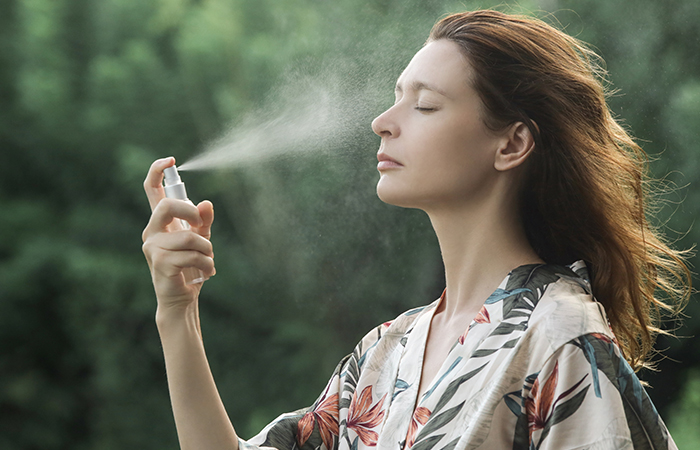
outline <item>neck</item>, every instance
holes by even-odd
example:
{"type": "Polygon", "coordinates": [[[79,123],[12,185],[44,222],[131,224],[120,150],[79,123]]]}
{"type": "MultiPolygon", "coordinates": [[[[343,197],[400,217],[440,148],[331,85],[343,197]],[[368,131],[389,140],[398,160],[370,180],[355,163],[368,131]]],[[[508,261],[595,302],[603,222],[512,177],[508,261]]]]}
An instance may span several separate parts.
{"type": "Polygon", "coordinates": [[[446,295],[437,312],[443,315],[445,320],[471,318],[476,314],[488,297],[511,270],[521,265],[542,262],[530,245],[518,216],[515,202],[502,203],[494,202],[485,202],[481,205],[458,208],[449,208],[439,211],[427,211],[439,241],[445,269],[446,295]]]}

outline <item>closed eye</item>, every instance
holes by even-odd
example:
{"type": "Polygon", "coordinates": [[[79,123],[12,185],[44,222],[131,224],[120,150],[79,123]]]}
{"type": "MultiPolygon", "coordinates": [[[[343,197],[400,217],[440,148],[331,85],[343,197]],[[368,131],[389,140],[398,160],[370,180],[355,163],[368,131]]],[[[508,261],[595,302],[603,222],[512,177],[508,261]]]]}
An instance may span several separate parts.
{"type": "Polygon", "coordinates": [[[423,112],[433,112],[437,110],[436,108],[430,107],[423,107],[417,106],[414,108],[418,111],[423,112]]]}

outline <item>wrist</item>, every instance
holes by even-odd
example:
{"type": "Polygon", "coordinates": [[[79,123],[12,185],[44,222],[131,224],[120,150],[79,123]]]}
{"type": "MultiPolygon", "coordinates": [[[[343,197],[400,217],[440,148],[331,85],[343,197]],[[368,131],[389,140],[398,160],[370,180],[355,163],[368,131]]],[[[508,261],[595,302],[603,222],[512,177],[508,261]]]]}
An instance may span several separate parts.
{"type": "Polygon", "coordinates": [[[184,326],[190,328],[196,332],[198,328],[197,311],[197,302],[193,302],[188,304],[179,304],[163,306],[164,305],[158,305],[155,316],[156,327],[161,335],[173,329],[180,329],[184,326]]]}

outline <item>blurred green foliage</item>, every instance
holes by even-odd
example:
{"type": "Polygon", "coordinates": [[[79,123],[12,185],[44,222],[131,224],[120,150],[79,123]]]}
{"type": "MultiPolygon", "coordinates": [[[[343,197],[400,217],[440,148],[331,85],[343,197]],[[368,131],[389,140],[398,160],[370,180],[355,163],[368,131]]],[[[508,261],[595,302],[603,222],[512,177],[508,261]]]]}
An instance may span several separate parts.
{"type": "Polygon", "coordinates": [[[669,421],[672,426],[672,432],[675,441],[679,449],[697,449],[700,445],[700,430],[698,427],[698,414],[700,411],[700,370],[695,368],[686,372],[687,378],[684,383],[684,387],[679,400],[676,406],[669,411],[669,421]]]}
{"type": "MultiPolygon", "coordinates": [[[[503,4],[489,1],[387,0],[150,0],[3,0],[0,4],[0,151],[4,162],[0,170],[0,449],[79,449],[176,448],[177,442],[167,392],[162,357],[153,320],[155,301],[140,247],[140,234],[150,215],[140,184],[152,159],[173,154],[183,163],[238,118],[271,98],[268,93],[298,71],[309,73],[342,62],[351,83],[362,86],[364,76],[385,89],[367,103],[366,129],[330,159],[327,154],[271,161],[235,171],[184,174],[192,199],[212,198],[218,213],[214,233],[218,275],[206,283],[201,298],[203,331],[212,367],[231,418],[242,436],[250,436],[278,414],[312,403],[338,359],[369,329],[408,308],[431,301],[443,289],[439,251],[427,219],[421,213],[390,207],[375,199],[374,155],[378,142],[369,129],[369,120],[391,102],[394,79],[424,40],[432,23],[447,12],[503,4]]],[[[654,172],[681,186],[658,215],[683,249],[699,240],[693,225],[700,202],[700,27],[700,3],[679,0],[603,1],[520,1],[520,6],[563,26],[570,33],[594,45],[606,59],[614,86],[622,92],[610,101],[614,111],[656,157],[654,172]]],[[[696,338],[664,338],[658,344],[671,359],[660,361],[661,372],[642,374],[652,385],[651,395],[664,416],[669,413],[671,431],[690,442],[700,411],[696,396],[700,351],[696,338]]],[[[681,336],[700,332],[700,306],[692,300],[681,336]]]]}

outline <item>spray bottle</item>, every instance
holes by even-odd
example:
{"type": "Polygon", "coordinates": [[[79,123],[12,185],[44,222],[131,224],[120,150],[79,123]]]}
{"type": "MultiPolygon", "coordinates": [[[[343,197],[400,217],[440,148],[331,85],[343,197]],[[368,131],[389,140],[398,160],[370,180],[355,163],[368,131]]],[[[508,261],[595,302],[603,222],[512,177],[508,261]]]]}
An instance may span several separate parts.
{"type": "MultiPolygon", "coordinates": [[[[164,188],[166,197],[182,200],[192,203],[187,196],[185,185],[181,180],[176,166],[172,166],[164,169],[164,188]]],[[[193,267],[183,269],[183,274],[187,285],[202,283],[206,280],[201,270],[193,267]]],[[[174,220],[169,227],[174,231],[185,230],[189,230],[191,225],[185,220],[174,220]]]]}

